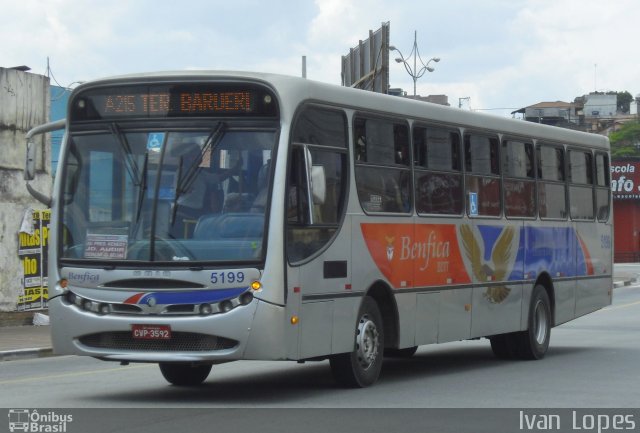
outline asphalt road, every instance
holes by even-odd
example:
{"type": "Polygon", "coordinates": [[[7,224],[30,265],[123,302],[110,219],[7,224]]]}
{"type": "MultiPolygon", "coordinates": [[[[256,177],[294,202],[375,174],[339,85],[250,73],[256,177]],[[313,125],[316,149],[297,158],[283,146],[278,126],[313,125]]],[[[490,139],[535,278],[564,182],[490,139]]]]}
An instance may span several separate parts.
{"type": "Polygon", "coordinates": [[[310,363],[244,361],[215,366],[203,387],[195,388],[180,388],[168,385],[162,377],[156,365],[134,364],[127,366],[80,357],[66,356],[0,363],[0,407],[130,408],[189,407],[236,408],[493,408],[637,408],[640,404],[640,285],[616,288],[612,306],[553,329],[549,352],[542,361],[505,361],[494,358],[487,340],[461,342],[421,347],[413,358],[405,360],[386,359],[380,380],[372,387],[361,390],[340,389],[334,384],[327,361],[310,363]]]}

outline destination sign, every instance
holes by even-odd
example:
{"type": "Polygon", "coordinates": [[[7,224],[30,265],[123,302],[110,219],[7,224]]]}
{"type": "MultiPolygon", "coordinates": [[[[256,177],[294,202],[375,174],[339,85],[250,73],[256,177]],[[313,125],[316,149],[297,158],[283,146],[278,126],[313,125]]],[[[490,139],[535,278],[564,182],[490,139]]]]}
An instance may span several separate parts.
{"type": "Polygon", "coordinates": [[[271,117],[277,116],[277,104],[270,91],[256,85],[231,86],[226,84],[212,85],[192,84],[188,85],[158,86],[132,86],[94,89],[79,94],[72,103],[72,120],[78,121],[87,120],[101,120],[121,118],[201,117],[218,116],[248,116],[271,117]]]}

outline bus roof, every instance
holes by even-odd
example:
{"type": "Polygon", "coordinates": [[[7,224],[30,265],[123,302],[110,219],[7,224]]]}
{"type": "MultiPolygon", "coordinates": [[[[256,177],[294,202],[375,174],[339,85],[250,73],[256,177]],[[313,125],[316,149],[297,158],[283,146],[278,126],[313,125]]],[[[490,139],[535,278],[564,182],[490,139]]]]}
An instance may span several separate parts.
{"type": "Polygon", "coordinates": [[[299,77],[268,73],[232,71],[173,71],[142,73],[109,77],[86,82],[75,88],[73,94],[92,87],[119,84],[135,84],[168,82],[222,80],[229,81],[238,79],[264,83],[272,87],[281,99],[281,113],[285,116],[293,116],[293,111],[301,102],[310,101],[326,103],[363,111],[422,120],[467,128],[498,132],[516,137],[533,137],[538,139],[562,143],[609,149],[609,140],[605,136],[503,117],[490,114],[473,112],[432,103],[329,84],[299,77]]]}

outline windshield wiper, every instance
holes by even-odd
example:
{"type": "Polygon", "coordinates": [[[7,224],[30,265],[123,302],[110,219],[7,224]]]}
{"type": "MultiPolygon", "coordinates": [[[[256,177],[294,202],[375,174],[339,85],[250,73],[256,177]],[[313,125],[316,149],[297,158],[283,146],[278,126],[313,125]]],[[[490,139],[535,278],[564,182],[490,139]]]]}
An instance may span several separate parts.
{"type": "Polygon", "coordinates": [[[119,145],[119,148],[123,156],[125,163],[125,167],[135,186],[139,186],[141,184],[140,173],[138,166],[132,153],[132,150],[125,136],[121,131],[118,125],[115,122],[110,124],[110,131],[115,138],[119,145]]]}
{"type": "Polygon", "coordinates": [[[198,156],[187,169],[184,177],[181,176],[183,167],[183,159],[181,156],[178,168],[178,177],[172,210],[170,224],[174,223],[177,210],[177,204],[180,196],[190,190],[197,177],[199,167],[205,155],[209,152],[212,154],[215,149],[220,142],[224,135],[226,130],[226,124],[221,121],[209,135],[198,156]]]}
{"type": "Polygon", "coordinates": [[[146,152],[143,164],[142,177],[140,183],[140,188],[138,189],[137,202],[137,207],[136,211],[135,220],[136,224],[138,223],[140,218],[142,206],[147,188],[147,175],[149,154],[146,152]]]}

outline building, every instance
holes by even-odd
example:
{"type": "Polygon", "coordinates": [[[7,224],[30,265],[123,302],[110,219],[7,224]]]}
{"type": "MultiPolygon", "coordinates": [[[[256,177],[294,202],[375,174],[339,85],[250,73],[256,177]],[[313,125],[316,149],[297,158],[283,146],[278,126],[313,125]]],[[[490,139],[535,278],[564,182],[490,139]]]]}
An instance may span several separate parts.
{"type": "Polygon", "coordinates": [[[513,111],[511,115],[521,114],[523,119],[527,121],[589,132],[602,133],[613,127],[615,122],[630,116],[617,112],[617,94],[608,94],[592,93],[577,98],[571,103],[561,101],[549,102],[542,102],[513,111]]]}
{"type": "Polygon", "coordinates": [[[640,158],[634,158],[628,157],[611,162],[611,179],[614,210],[614,259],[616,263],[625,262],[640,262],[640,158]]]}
{"type": "MultiPolygon", "coordinates": [[[[50,83],[47,77],[26,72],[27,68],[0,68],[0,187],[2,191],[0,195],[0,267],[0,311],[12,311],[16,309],[18,300],[22,293],[23,264],[18,255],[19,238],[18,234],[26,211],[30,209],[42,209],[42,205],[30,196],[26,188],[23,173],[26,153],[25,136],[30,129],[49,120],[50,104],[50,83]]],[[[36,190],[49,194],[52,188],[50,143],[47,138],[38,137],[40,145],[37,162],[37,177],[31,184],[36,190]]]]}
{"type": "Polygon", "coordinates": [[[388,94],[394,96],[407,97],[405,98],[414,99],[420,101],[432,103],[441,105],[450,106],[447,95],[430,95],[423,97],[419,95],[415,96],[411,95],[407,95],[407,92],[400,88],[388,88],[388,94]]]}
{"type": "Polygon", "coordinates": [[[638,94],[638,96],[637,94],[632,102],[631,100],[630,107],[630,115],[633,116],[637,117],[640,112],[639,108],[640,104],[640,94],[638,94]]]}
{"type": "Polygon", "coordinates": [[[512,112],[511,115],[522,114],[524,119],[531,122],[563,127],[576,126],[580,124],[580,120],[578,112],[578,106],[574,103],[569,103],[561,101],[553,102],[541,102],[512,112]]]}
{"type": "Polygon", "coordinates": [[[617,94],[593,94],[593,93],[586,96],[586,100],[583,109],[584,115],[587,120],[591,119],[612,118],[617,116],[617,94]]]}

